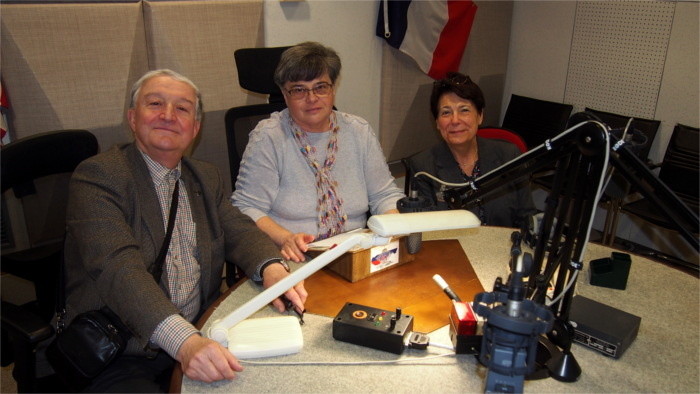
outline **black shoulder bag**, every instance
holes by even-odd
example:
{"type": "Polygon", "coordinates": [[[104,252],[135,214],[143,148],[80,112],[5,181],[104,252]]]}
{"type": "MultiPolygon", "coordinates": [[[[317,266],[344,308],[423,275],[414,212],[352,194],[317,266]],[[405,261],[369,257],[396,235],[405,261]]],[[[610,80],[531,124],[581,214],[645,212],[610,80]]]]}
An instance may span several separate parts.
{"type": "MultiPolygon", "coordinates": [[[[87,311],[76,316],[69,326],[65,327],[65,282],[63,270],[61,263],[57,307],[57,335],[47,349],[46,354],[48,360],[61,379],[78,392],[84,388],[125,350],[128,341],[132,335],[128,328],[122,322],[119,317],[106,306],[98,310],[87,311]]],[[[168,221],[166,235],[155,263],[150,271],[157,283],[160,283],[165,259],[173,231],[178,202],[179,181],[177,181],[174,188],[168,221]]]]}

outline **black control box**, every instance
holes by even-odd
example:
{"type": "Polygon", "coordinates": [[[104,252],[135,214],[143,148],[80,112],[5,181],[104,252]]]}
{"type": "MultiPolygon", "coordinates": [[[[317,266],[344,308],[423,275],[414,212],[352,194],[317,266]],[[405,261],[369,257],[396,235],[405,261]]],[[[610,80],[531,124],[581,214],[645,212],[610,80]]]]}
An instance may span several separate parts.
{"type": "Polygon", "coordinates": [[[347,302],[334,319],[332,330],[334,339],[380,350],[401,354],[405,348],[413,328],[413,316],[402,313],[400,308],[390,311],[347,302]]]}
{"type": "Polygon", "coordinates": [[[635,339],[640,326],[641,318],[631,314],[587,298],[577,294],[572,300],[569,317],[570,322],[575,331],[574,341],[612,358],[619,358],[635,339]]]}

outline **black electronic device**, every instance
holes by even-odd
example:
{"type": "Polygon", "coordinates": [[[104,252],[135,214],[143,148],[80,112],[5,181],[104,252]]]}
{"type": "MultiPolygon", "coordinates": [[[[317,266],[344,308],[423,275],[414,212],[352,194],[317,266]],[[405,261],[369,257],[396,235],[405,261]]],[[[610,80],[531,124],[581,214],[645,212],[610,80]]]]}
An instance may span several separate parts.
{"type": "Polygon", "coordinates": [[[593,260],[590,263],[590,285],[612,288],[622,290],[626,289],[627,282],[631,265],[631,258],[629,254],[616,252],[612,252],[611,257],[593,260]]]}
{"type": "Polygon", "coordinates": [[[574,328],[574,342],[578,343],[612,358],[619,358],[636,338],[642,318],[576,294],[573,298],[569,317],[571,324],[574,328]]]}
{"type": "Polygon", "coordinates": [[[473,311],[471,303],[467,302],[460,302],[454,301],[449,317],[449,335],[452,343],[457,354],[473,354],[477,355],[480,353],[482,340],[482,329],[477,316],[473,311]]]}
{"type": "Polygon", "coordinates": [[[402,313],[400,308],[390,311],[347,302],[333,320],[332,332],[334,339],[380,350],[401,354],[406,346],[413,329],[413,316],[402,313]]]}

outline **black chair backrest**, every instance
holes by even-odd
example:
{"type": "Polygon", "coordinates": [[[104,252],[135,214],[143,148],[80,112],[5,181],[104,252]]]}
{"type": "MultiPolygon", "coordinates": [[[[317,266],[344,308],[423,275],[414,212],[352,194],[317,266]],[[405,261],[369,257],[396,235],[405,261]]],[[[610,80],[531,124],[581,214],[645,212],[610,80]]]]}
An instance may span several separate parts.
{"type": "Polygon", "coordinates": [[[280,102],[284,102],[282,94],[279,88],[274,82],[273,76],[281,55],[288,47],[272,47],[264,48],[245,48],[239,49],[234,52],[234,56],[238,74],[239,83],[242,88],[258,93],[265,94],[269,94],[269,103],[280,102]]]}
{"type": "Polygon", "coordinates": [[[513,94],[508,105],[503,122],[502,127],[514,131],[524,139],[527,145],[530,150],[537,146],[541,145],[544,141],[557,135],[565,130],[570,115],[573,109],[572,105],[542,100],[513,94]]]}
{"type": "Polygon", "coordinates": [[[85,159],[97,153],[98,149],[98,142],[93,134],[85,130],[63,130],[32,135],[10,143],[2,147],[1,156],[1,188],[3,193],[10,188],[18,188],[38,178],[50,175],[73,171],[77,165],[85,159]]]}
{"type": "Polygon", "coordinates": [[[699,175],[700,161],[699,157],[700,139],[699,129],[681,124],[677,124],[674,129],[673,133],[666,150],[659,174],[659,179],[665,183],[678,197],[686,203],[691,210],[698,212],[699,189],[700,187],[699,175]]]}
{"type": "Polygon", "coordinates": [[[2,147],[1,154],[1,180],[3,217],[2,218],[2,237],[3,255],[50,243],[61,242],[65,229],[65,210],[67,199],[67,180],[77,165],[85,159],[96,154],[99,149],[97,140],[93,134],[84,130],[65,130],[38,134],[20,139],[2,147]],[[10,208],[7,201],[11,196],[4,193],[12,189],[15,198],[21,200],[21,205],[10,208]],[[13,237],[19,232],[28,234],[26,243],[20,242],[13,237]],[[60,174],[67,174],[60,180],[46,177],[60,174]],[[22,214],[23,220],[11,220],[22,214]],[[41,178],[51,179],[47,182],[38,180],[41,178]]]}
{"type": "MultiPolygon", "coordinates": [[[[646,138],[644,145],[634,152],[643,161],[647,159],[653,142],[660,126],[660,121],[634,117],[629,129],[641,132],[646,138]]],[[[584,110],[598,117],[601,121],[609,126],[612,130],[625,128],[631,117],[589,108],[584,110]]]]}
{"type": "Polygon", "coordinates": [[[268,103],[233,107],[226,112],[225,117],[226,136],[232,185],[234,191],[243,153],[248,141],[249,133],[254,129],[258,122],[269,117],[271,113],[283,110],[286,106],[281,90],[274,82],[274,73],[281,55],[288,47],[272,47],[268,48],[244,48],[236,50],[234,54],[240,86],[252,92],[269,95],[268,103]]]}
{"type": "Polygon", "coordinates": [[[239,172],[241,159],[246,146],[248,142],[249,134],[261,120],[268,118],[272,112],[280,111],[286,108],[286,103],[274,103],[244,106],[231,108],[225,113],[226,135],[232,185],[232,187],[235,191],[235,183],[239,172]]]}

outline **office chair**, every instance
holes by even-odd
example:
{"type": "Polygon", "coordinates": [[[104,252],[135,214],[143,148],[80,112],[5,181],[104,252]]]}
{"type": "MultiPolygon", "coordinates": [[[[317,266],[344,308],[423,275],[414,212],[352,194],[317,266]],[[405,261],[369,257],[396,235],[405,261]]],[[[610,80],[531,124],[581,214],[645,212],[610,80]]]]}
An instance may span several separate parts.
{"type": "MultiPolygon", "coordinates": [[[[235,190],[235,185],[240,167],[240,162],[249,138],[249,134],[261,120],[268,118],[271,113],[283,110],[286,106],[282,93],[279,88],[274,82],[273,76],[281,55],[288,47],[273,47],[269,48],[246,48],[235,50],[234,56],[238,74],[239,83],[242,88],[256,93],[268,95],[268,103],[242,106],[230,108],[225,115],[225,125],[232,189],[235,190]]],[[[231,262],[226,262],[226,285],[231,286],[243,277],[244,273],[231,262]]]]}
{"type": "MultiPolygon", "coordinates": [[[[661,163],[658,178],[672,190],[687,206],[690,210],[697,213],[699,208],[700,168],[699,150],[700,146],[700,133],[698,128],[677,124],[674,130],[661,163]]],[[[674,228],[667,217],[663,216],[646,197],[624,203],[621,208],[622,213],[636,216],[653,225],[669,229],[674,228]]],[[[691,228],[691,232],[697,235],[700,231],[698,228],[691,228]]]]}
{"type": "Polygon", "coordinates": [[[570,115],[573,109],[572,105],[548,101],[512,94],[502,124],[502,128],[514,131],[524,139],[528,148],[531,149],[542,144],[547,139],[555,136],[564,131],[570,115]]]}
{"type": "Polygon", "coordinates": [[[48,391],[59,390],[58,381],[51,376],[41,379],[36,378],[36,349],[38,344],[54,335],[50,324],[56,305],[59,267],[62,261],[65,226],[65,212],[68,194],[68,181],[71,173],[80,162],[98,152],[98,142],[94,135],[85,130],[66,130],[38,134],[21,139],[2,147],[1,153],[2,225],[2,271],[27,280],[34,284],[36,300],[23,305],[15,305],[3,299],[1,312],[3,339],[7,340],[2,347],[11,351],[3,361],[4,366],[14,361],[13,375],[19,392],[48,391]]]}
{"type": "Polygon", "coordinates": [[[248,141],[249,134],[255,127],[259,121],[268,118],[271,113],[282,110],[286,107],[282,93],[279,88],[274,82],[273,76],[281,55],[288,47],[274,47],[270,48],[246,48],[235,50],[234,56],[238,74],[239,83],[242,88],[256,93],[269,95],[268,103],[235,107],[228,110],[225,115],[226,137],[228,150],[232,187],[234,191],[242,156],[248,141]]]}
{"type": "Polygon", "coordinates": [[[528,148],[524,140],[516,133],[512,131],[506,129],[494,127],[486,127],[480,128],[477,132],[477,136],[484,138],[497,139],[504,140],[512,143],[516,145],[522,153],[527,152],[528,148]]]}

